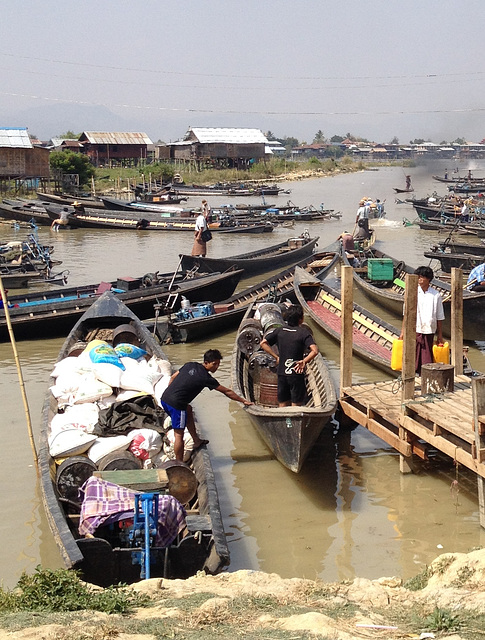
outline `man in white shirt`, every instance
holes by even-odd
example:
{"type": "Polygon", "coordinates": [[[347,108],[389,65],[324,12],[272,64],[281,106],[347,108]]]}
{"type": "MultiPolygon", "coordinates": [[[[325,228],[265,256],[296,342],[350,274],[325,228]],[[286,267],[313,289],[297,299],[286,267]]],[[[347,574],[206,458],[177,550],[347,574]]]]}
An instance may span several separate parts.
{"type": "MultiPolygon", "coordinates": [[[[420,376],[422,364],[433,363],[433,346],[435,333],[437,337],[437,345],[443,344],[442,323],[445,317],[443,307],[442,298],[438,291],[430,286],[430,284],[434,276],[433,270],[430,267],[422,266],[416,269],[414,274],[418,276],[418,288],[416,330],[416,373],[420,376]]],[[[401,331],[400,339],[402,339],[403,331],[401,331]]]]}

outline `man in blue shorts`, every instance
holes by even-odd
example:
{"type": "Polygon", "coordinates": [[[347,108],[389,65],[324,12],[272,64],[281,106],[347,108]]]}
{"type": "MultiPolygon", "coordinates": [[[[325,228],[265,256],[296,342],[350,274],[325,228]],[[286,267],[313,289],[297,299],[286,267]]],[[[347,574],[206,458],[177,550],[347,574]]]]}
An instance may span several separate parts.
{"type": "Polygon", "coordinates": [[[189,403],[206,387],[211,390],[215,389],[230,398],[247,406],[254,404],[241,397],[232,390],[221,385],[211,374],[216,372],[219,367],[222,356],[219,350],[211,349],[204,354],[203,364],[192,362],[186,363],[176,372],[172,375],[169,384],[163,393],[161,399],[161,404],[163,408],[171,417],[175,438],[174,448],[176,459],[183,462],[184,454],[184,429],[187,428],[194,441],[194,451],[210,442],[200,438],[196,431],[192,408],[189,403]]]}
{"type": "Polygon", "coordinates": [[[278,386],[277,391],[278,403],[280,407],[290,406],[301,406],[305,400],[306,390],[304,374],[305,366],[318,355],[319,350],[309,329],[302,326],[304,316],[302,306],[293,304],[285,313],[286,325],[268,332],[261,342],[261,348],[266,352],[276,358],[278,365],[278,386]],[[278,345],[278,354],[273,351],[272,345],[278,345]]]}

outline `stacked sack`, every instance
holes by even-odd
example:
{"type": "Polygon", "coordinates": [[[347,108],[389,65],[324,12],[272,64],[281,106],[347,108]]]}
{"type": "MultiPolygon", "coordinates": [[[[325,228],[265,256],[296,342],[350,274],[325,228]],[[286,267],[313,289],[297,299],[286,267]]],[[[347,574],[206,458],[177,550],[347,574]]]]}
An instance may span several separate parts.
{"type": "MultiPolygon", "coordinates": [[[[148,428],[136,428],[137,424],[144,427],[143,412],[147,413],[148,417],[161,413],[160,398],[169,382],[172,371],[169,361],[153,356],[149,357],[146,351],[137,346],[127,343],[118,344],[114,347],[102,340],[90,341],[78,356],[70,355],[57,363],[51,375],[57,382],[49,389],[57,401],[58,412],[51,421],[48,441],[50,454],[56,459],[85,454],[96,465],[110,453],[128,450],[140,461],[140,467],[156,466],[173,457],[173,437],[163,435],[172,425],[166,417],[162,429],[148,428]],[[110,428],[106,415],[128,416],[128,418],[110,428]],[[129,420],[132,413],[135,420],[129,420]]],[[[188,458],[193,448],[193,443],[188,435],[186,446],[188,458]]]]}

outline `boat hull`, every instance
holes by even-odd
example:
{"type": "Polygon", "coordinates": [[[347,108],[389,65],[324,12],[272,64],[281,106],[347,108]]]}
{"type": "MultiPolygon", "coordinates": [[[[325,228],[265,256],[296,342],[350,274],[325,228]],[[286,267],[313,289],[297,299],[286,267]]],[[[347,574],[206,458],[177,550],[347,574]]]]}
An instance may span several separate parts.
{"type": "Polygon", "coordinates": [[[181,254],[182,264],[182,268],[186,270],[197,268],[199,272],[223,272],[230,268],[243,269],[246,276],[251,275],[255,275],[287,265],[293,264],[306,257],[312,254],[318,241],[318,237],[307,241],[298,248],[290,249],[289,241],[275,245],[266,249],[261,250],[246,254],[225,258],[217,258],[190,256],[185,254],[181,254]]]}
{"type": "MultiPolygon", "coordinates": [[[[9,296],[9,302],[14,306],[8,310],[16,339],[35,339],[58,336],[66,333],[94,301],[100,286],[99,284],[75,288],[64,288],[60,290],[52,290],[47,293],[35,293],[30,296],[9,296]]],[[[141,319],[151,318],[155,315],[154,305],[166,302],[171,294],[178,294],[172,310],[180,309],[182,294],[194,303],[209,300],[217,301],[225,299],[232,295],[242,275],[241,270],[224,274],[215,274],[178,282],[169,290],[170,283],[168,278],[166,284],[148,287],[139,286],[135,289],[122,292],[117,288],[117,282],[107,283],[108,288],[115,288],[117,297],[123,302],[141,319]]],[[[8,340],[8,332],[5,311],[0,309],[0,341],[8,340]]]]}
{"type": "MultiPolygon", "coordinates": [[[[271,402],[277,404],[275,398],[264,395],[262,381],[257,382],[250,367],[248,355],[241,350],[237,337],[233,349],[231,368],[233,390],[240,395],[255,403],[245,408],[254,426],[266,444],[281,464],[296,474],[300,471],[308,454],[335,411],[337,402],[335,388],[327,367],[320,352],[305,368],[305,377],[309,399],[306,405],[285,407],[271,406],[271,402]]],[[[257,305],[250,305],[240,326],[244,327],[253,318],[257,305]]]]}
{"type": "MultiPolygon", "coordinates": [[[[48,390],[44,403],[38,455],[42,499],[48,522],[66,568],[79,570],[82,578],[88,582],[105,587],[121,583],[132,583],[141,579],[140,565],[132,562],[133,548],[124,548],[100,528],[94,538],[81,538],[77,532],[78,518],[71,510],[73,506],[61,501],[53,480],[56,476],[56,464],[49,452],[48,437],[50,422],[57,411],[57,402],[48,390]]],[[[155,548],[151,550],[151,577],[186,578],[200,571],[216,574],[229,564],[229,553],[225,537],[216,486],[208,451],[203,447],[193,454],[191,465],[197,481],[197,494],[187,507],[191,512],[186,518],[186,528],[167,548],[155,548]]],[[[83,339],[96,327],[105,331],[127,322],[134,328],[142,346],[150,354],[166,360],[164,353],[144,325],[113,294],[105,293],[90,308],[72,329],[61,350],[59,360],[67,356],[72,345],[83,339]]]]}

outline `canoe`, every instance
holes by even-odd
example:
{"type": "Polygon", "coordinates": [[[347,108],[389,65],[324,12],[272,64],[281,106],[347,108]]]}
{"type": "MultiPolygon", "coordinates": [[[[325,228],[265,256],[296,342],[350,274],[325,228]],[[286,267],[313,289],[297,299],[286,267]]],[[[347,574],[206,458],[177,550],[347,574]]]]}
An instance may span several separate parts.
{"type": "MultiPolygon", "coordinates": [[[[293,283],[294,265],[278,273],[255,285],[249,287],[227,299],[212,305],[212,301],[203,303],[199,305],[193,305],[187,310],[181,310],[174,316],[169,316],[168,320],[159,324],[156,322],[152,325],[162,341],[169,340],[176,343],[205,339],[206,336],[225,331],[238,326],[250,305],[256,303],[282,301],[289,300],[296,303],[293,283]],[[205,315],[208,307],[213,313],[205,315]]],[[[302,268],[317,275],[332,270],[339,259],[338,252],[329,250],[315,254],[301,260],[297,264],[302,268]]]]}
{"type": "Polygon", "coordinates": [[[105,207],[104,203],[99,199],[91,197],[83,197],[79,196],[77,197],[65,194],[50,194],[43,192],[37,192],[38,198],[43,202],[55,203],[55,204],[72,206],[73,202],[77,201],[86,207],[93,208],[104,209],[105,207]]]}
{"type": "Polygon", "coordinates": [[[312,254],[319,238],[306,237],[292,238],[278,244],[251,252],[225,258],[198,257],[185,254],[180,254],[182,268],[186,270],[195,269],[199,272],[209,273],[217,271],[222,272],[232,267],[244,271],[245,277],[258,274],[294,263],[312,254]]]}
{"type": "MultiPolygon", "coordinates": [[[[128,229],[139,231],[185,231],[194,232],[195,221],[187,217],[163,217],[159,214],[148,211],[132,212],[121,210],[103,211],[86,208],[84,213],[75,213],[73,208],[68,217],[69,227],[128,229]]],[[[238,233],[255,233],[273,231],[273,226],[269,223],[240,223],[236,226],[226,226],[221,222],[217,221],[209,224],[210,231],[238,233]]],[[[60,214],[53,204],[47,207],[47,214],[51,222],[60,214]]]]}
{"type": "Polygon", "coordinates": [[[394,188],[394,191],[397,193],[407,193],[414,192],[414,188],[394,188]]]}
{"type": "Polygon", "coordinates": [[[455,253],[431,250],[423,252],[425,257],[439,261],[442,270],[446,273],[451,273],[451,268],[461,268],[465,272],[469,272],[484,261],[484,255],[475,255],[471,253],[455,253]]]}
{"type": "Polygon", "coordinates": [[[149,211],[147,212],[158,213],[164,215],[179,215],[186,211],[188,217],[191,213],[193,208],[185,208],[182,206],[178,206],[182,200],[188,199],[179,197],[171,198],[167,201],[156,202],[150,201],[128,201],[104,196],[100,198],[106,210],[124,210],[132,212],[149,211]]]}
{"type": "Polygon", "coordinates": [[[277,407],[276,392],[277,376],[265,363],[267,355],[261,350],[253,352],[244,346],[241,335],[248,327],[248,323],[253,323],[251,329],[257,333],[258,343],[262,336],[261,325],[253,318],[258,305],[250,305],[240,326],[233,350],[231,365],[232,386],[236,393],[256,403],[245,408],[254,426],[268,447],[279,461],[292,472],[297,473],[301,470],[305,460],[322,431],[329,422],[336,408],[337,402],[335,387],[321,353],[305,367],[305,376],[308,395],[308,402],[304,406],[277,407]]]}
{"type": "MultiPolygon", "coordinates": [[[[143,535],[130,546],[128,536],[133,527],[129,522],[122,528],[118,522],[108,526],[102,525],[95,529],[93,537],[82,537],[78,530],[80,522],[80,501],[76,491],[90,476],[97,476],[114,484],[131,487],[140,494],[150,491],[173,494],[180,502],[172,501],[179,515],[181,501],[185,504],[187,515],[182,520],[182,529],[170,543],[167,539],[165,547],[150,546],[150,560],[149,577],[186,578],[202,570],[213,575],[229,564],[229,553],[225,537],[216,486],[208,452],[205,446],[193,452],[189,465],[173,462],[166,463],[164,471],[161,467],[148,470],[136,469],[136,460],[132,456],[130,466],[122,459],[112,459],[109,472],[100,470],[100,462],[94,463],[85,455],[78,453],[74,457],[66,456],[64,463],[52,457],[48,440],[51,422],[58,411],[58,404],[49,389],[44,402],[38,454],[42,499],[50,527],[66,567],[78,570],[85,581],[105,587],[121,583],[134,583],[144,576],[139,563],[144,539],[143,535]],[[179,478],[183,491],[178,493],[176,485],[179,478]]],[[[113,329],[121,324],[130,324],[148,354],[167,360],[159,345],[140,321],[120,300],[108,292],[98,298],[71,330],[61,349],[58,361],[67,358],[76,342],[90,340],[97,336],[109,341],[113,334],[113,329]]],[[[160,409],[160,419],[165,418],[160,409]]]]}
{"type": "MultiPolygon", "coordinates": [[[[414,274],[415,268],[383,252],[373,249],[370,253],[366,253],[360,256],[361,262],[361,267],[353,270],[353,279],[356,286],[372,301],[402,318],[404,299],[404,282],[406,274],[414,274]],[[393,280],[376,282],[368,279],[366,261],[369,257],[391,259],[394,267],[393,274],[393,280]]],[[[465,341],[483,340],[483,318],[485,314],[485,292],[471,292],[464,289],[463,296],[463,333],[465,341]]],[[[430,285],[439,291],[443,299],[445,318],[443,322],[443,331],[446,336],[451,336],[451,284],[435,277],[430,285]]],[[[344,263],[349,264],[347,258],[343,256],[344,263]]]]}
{"type": "MultiPolygon", "coordinates": [[[[354,303],[353,308],[353,351],[357,356],[384,371],[393,375],[400,373],[391,369],[392,342],[399,337],[401,331],[362,307],[354,303]]],[[[330,337],[340,343],[341,337],[341,296],[339,292],[324,281],[297,268],[295,268],[295,293],[306,314],[330,337]]]]}
{"type": "MultiPolygon", "coordinates": [[[[101,293],[109,289],[143,320],[154,316],[154,305],[166,303],[168,309],[162,312],[175,311],[180,308],[182,296],[186,296],[194,302],[200,302],[210,299],[216,301],[225,299],[232,295],[242,275],[242,271],[235,271],[222,274],[216,273],[198,277],[186,278],[187,274],[181,273],[174,278],[173,274],[147,274],[139,278],[123,277],[111,282],[103,282],[95,284],[36,292],[29,294],[9,296],[9,303],[14,306],[8,309],[16,339],[35,339],[65,335],[69,329],[101,293]]],[[[4,310],[0,309],[0,341],[8,340],[7,324],[4,310]]]]}
{"type": "Polygon", "coordinates": [[[20,201],[18,203],[12,204],[16,201],[9,201],[9,203],[5,202],[0,202],[0,217],[7,220],[31,223],[37,225],[51,226],[50,225],[52,221],[44,208],[38,204],[26,204],[20,201]]]}

